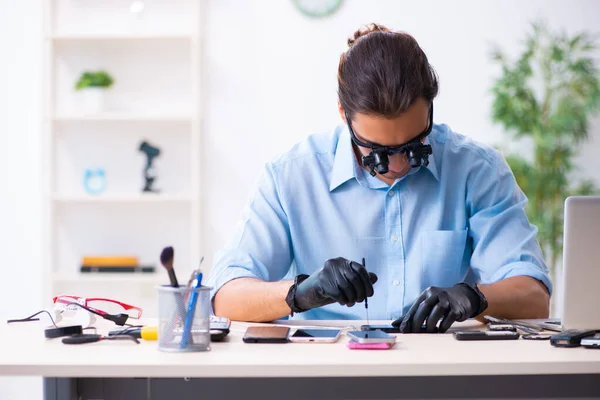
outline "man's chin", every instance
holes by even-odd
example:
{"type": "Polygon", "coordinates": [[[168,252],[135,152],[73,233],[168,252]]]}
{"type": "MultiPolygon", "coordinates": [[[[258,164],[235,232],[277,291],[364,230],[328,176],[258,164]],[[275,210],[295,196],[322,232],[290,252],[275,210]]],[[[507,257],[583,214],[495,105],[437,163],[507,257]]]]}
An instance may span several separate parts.
{"type": "Polygon", "coordinates": [[[395,180],[404,177],[407,173],[407,171],[403,172],[389,172],[383,175],[386,178],[391,180],[395,180]]]}

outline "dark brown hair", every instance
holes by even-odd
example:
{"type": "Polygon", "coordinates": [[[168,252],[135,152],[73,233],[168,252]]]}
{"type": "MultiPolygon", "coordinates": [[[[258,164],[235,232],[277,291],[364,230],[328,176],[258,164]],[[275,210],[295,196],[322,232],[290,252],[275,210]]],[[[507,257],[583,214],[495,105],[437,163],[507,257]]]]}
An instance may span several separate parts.
{"type": "Polygon", "coordinates": [[[341,55],[338,70],[338,94],[342,107],[351,119],[355,112],[392,118],[404,112],[420,97],[431,103],[438,93],[438,79],[424,52],[413,37],[407,33],[391,31],[383,25],[371,24],[356,31],[352,37],[348,39],[348,50],[341,55]]]}

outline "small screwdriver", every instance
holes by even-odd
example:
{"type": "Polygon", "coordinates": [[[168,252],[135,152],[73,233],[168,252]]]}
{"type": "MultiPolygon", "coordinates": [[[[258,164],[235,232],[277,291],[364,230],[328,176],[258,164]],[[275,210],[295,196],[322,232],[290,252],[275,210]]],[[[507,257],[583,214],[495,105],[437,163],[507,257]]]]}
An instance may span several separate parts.
{"type": "Polygon", "coordinates": [[[123,335],[105,336],[98,334],[75,334],[62,339],[62,343],[67,344],[82,344],[98,342],[104,340],[131,340],[139,344],[139,341],[135,337],[128,335],[123,335]]]}
{"type": "MultiPolygon", "coordinates": [[[[366,295],[365,300],[365,305],[367,321],[367,325],[370,325],[369,317],[368,306],[368,298],[366,295]]],[[[365,269],[366,269],[365,263],[365,259],[363,256],[362,260],[362,264],[365,269]]]]}

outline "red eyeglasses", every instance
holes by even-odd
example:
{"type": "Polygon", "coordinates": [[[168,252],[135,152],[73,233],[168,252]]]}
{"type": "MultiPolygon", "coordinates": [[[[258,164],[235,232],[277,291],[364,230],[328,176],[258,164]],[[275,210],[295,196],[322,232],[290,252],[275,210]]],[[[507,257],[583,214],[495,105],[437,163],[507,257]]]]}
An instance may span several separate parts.
{"type": "Polygon", "coordinates": [[[142,315],[143,309],[138,307],[123,303],[116,300],[103,298],[87,298],[70,295],[60,295],[53,298],[54,305],[61,305],[66,307],[67,304],[75,302],[96,311],[101,314],[110,314],[114,315],[122,313],[126,314],[131,318],[139,319],[142,315]]]}

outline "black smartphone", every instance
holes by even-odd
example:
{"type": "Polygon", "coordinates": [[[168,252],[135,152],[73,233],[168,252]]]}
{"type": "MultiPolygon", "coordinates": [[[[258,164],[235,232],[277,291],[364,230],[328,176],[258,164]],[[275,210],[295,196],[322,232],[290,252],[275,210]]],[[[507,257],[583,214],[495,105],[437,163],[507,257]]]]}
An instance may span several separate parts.
{"type": "Polygon", "coordinates": [[[361,325],[360,330],[363,331],[368,331],[379,330],[388,333],[400,333],[399,328],[400,327],[395,327],[391,325],[361,325]]]}
{"type": "Polygon", "coordinates": [[[243,340],[246,343],[287,343],[290,330],[290,327],[276,326],[252,326],[247,328],[243,340]]]}
{"type": "Polygon", "coordinates": [[[469,340],[512,340],[519,339],[520,334],[516,332],[506,331],[459,331],[453,333],[456,340],[466,341],[469,340]]]}
{"type": "Polygon", "coordinates": [[[550,342],[552,346],[559,347],[576,347],[581,345],[582,339],[589,337],[594,336],[596,332],[595,330],[591,330],[571,329],[555,334],[550,337],[550,342]]]}
{"type": "MultiPolygon", "coordinates": [[[[388,333],[400,333],[399,326],[395,327],[391,325],[361,325],[360,330],[363,331],[370,331],[379,330],[388,333]]],[[[421,328],[421,332],[426,332],[426,322],[424,322],[421,328]]]]}
{"type": "Polygon", "coordinates": [[[218,342],[223,341],[230,331],[229,329],[210,329],[211,341],[214,342],[218,342]]]}

